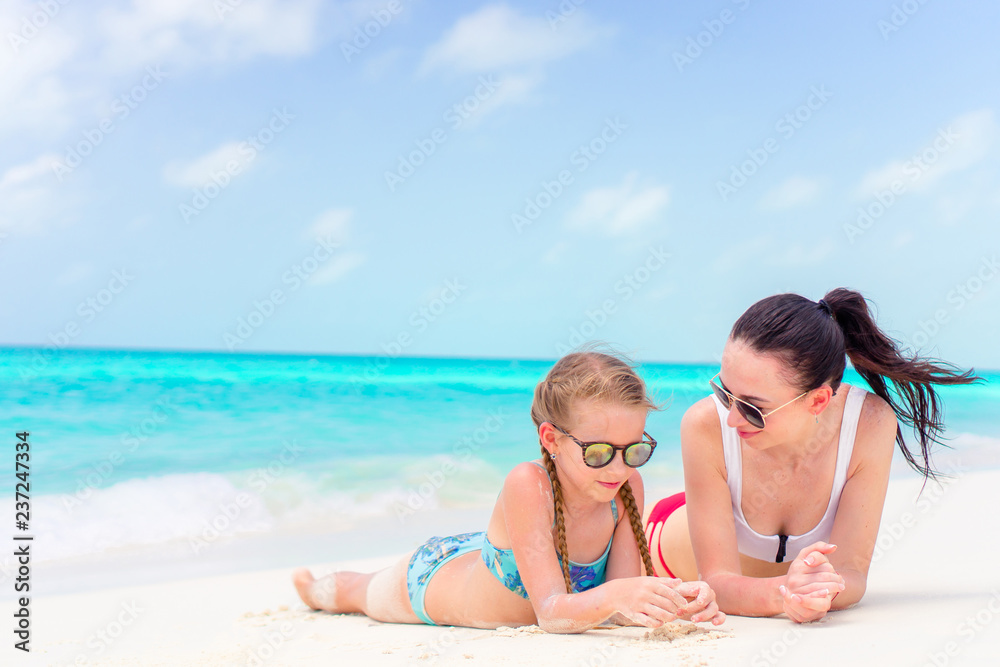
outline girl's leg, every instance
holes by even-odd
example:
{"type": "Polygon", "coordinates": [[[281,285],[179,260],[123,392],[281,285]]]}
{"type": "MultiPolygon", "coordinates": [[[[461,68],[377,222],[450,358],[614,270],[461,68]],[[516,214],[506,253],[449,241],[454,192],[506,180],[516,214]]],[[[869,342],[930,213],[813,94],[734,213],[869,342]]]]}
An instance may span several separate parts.
{"type": "Polygon", "coordinates": [[[336,572],[316,580],[306,567],[293,571],[293,581],[301,599],[311,608],[336,613],[362,613],[378,621],[398,623],[422,623],[412,611],[406,585],[406,574],[410,557],[408,556],[392,566],[374,573],[336,572]]]}

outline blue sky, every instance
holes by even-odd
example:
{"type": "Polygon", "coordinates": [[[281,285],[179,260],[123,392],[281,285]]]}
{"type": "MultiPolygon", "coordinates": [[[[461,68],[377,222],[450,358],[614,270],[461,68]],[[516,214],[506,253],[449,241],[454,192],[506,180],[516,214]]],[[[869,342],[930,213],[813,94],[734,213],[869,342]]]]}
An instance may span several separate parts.
{"type": "Polygon", "coordinates": [[[1000,6],[990,3],[849,2],[787,6],[744,0],[707,3],[478,3],[158,0],[92,3],[5,3],[0,13],[0,232],[0,345],[552,358],[584,339],[602,338],[645,360],[710,361],[717,358],[733,320],[756,299],[785,290],[816,298],[838,285],[859,289],[877,304],[880,322],[894,335],[927,353],[965,365],[1000,369],[995,339],[1000,327],[1000,152],[997,141],[1000,6]]]}

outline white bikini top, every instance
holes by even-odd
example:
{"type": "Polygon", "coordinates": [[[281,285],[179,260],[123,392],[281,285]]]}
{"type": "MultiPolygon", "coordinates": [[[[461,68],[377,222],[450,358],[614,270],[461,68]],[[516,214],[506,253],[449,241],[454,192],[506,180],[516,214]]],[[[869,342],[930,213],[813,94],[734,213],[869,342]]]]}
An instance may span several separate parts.
{"type": "Polygon", "coordinates": [[[845,402],[839,439],[835,473],[831,495],[825,514],[816,526],[804,534],[791,536],[759,534],[748,525],[742,510],[742,462],[741,441],[735,428],[728,427],[726,423],[729,412],[717,398],[712,395],[721,420],[724,457],[727,474],[727,482],[730,489],[739,552],[752,558],[779,563],[794,560],[800,550],[817,541],[829,541],[843,489],[847,480],[847,473],[852,454],[861,409],[868,391],[852,385],[845,402]]]}

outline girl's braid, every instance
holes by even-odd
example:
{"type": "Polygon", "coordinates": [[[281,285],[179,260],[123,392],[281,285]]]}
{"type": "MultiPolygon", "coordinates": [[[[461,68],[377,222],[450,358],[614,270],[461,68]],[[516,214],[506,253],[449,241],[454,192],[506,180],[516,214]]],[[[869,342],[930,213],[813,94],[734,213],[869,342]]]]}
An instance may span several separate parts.
{"type": "Polygon", "coordinates": [[[641,521],[641,516],[628,481],[625,481],[620,490],[623,502],[640,552],[647,576],[654,576],[654,571],[644,530],[641,521]]]}
{"type": "Polygon", "coordinates": [[[557,543],[561,559],[562,570],[568,593],[574,593],[570,573],[569,558],[568,554],[562,492],[558,479],[554,462],[549,452],[542,447],[543,460],[553,488],[555,521],[557,533],[557,543]]]}

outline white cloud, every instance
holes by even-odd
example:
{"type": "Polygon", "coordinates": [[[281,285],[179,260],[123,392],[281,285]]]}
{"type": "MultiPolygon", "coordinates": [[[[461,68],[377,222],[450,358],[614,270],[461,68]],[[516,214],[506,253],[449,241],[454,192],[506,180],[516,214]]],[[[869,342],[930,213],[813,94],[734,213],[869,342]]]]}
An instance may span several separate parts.
{"type": "Polygon", "coordinates": [[[665,186],[637,186],[638,171],[627,173],[622,185],[593,189],[584,194],[579,205],[571,211],[567,219],[567,224],[570,228],[581,229],[600,229],[613,237],[635,231],[645,224],[654,220],[670,201],[669,189],[665,186]]]}
{"type": "Polygon", "coordinates": [[[37,4],[23,0],[10,0],[0,5],[0,33],[3,43],[0,49],[0,100],[17,100],[17,104],[7,103],[0,105],[0,132],[13,133],[26,126],[49,130],[62,128],[72,121],[72,115],[67,107],[74,101],[75,95],[69,83],[56,74],[62,69],[68,69],[80,49],[80,38],[67,32],[57,20],[48,18],[37,4]]]}
{"type": "Polygon", "coordinates": [[[644,300],[650,303],[660,303],[679,292],[679,286],[675,283],[671,282],[655,288],[648,291],[644,290],[641,295],[644,300]]]}
{"type": "Polygon", "coordinates": [[[316,285],[322,285],[338,281],[352,271],[365,263],[368,257],[365,254],[357,252],[349,252],[333,256],[325,265],[310,276],[309,283],[316,285]]]}
{"type": "Polygon", "coordinates": [[[895,159],[865,175],[856,192],[857,198],[866,199],[878,192],[892,189],[895,182],[897,190],[902,186],[904,191],[918,191],[928,188],[949,173],[961,171],[977,163],[987,156],[997,133],[997,129],[992,109],[983,109],[958,116],[929,138],[907,158],[895,159]]]}
{"type": "Polygon", "coordinates": [[[525,16],[504,4],[495,4],[483,7],[475,12],[459,19],[443,38],[428,49],[420,67],[422,72],[443,68],[459,72],[487,72],[542,63],[564,57],[589,46],[603,33],[586,18],[581,9],[573,19],[560,25],[559,30],[553,30],[546,18],[525,16]]]}
{"type": "Polygon", "coordinates": [[[773,246],[773,240],[763,237],[744,238],[736,244],[728,247],[720,252],[711,260],[711,267],[714,273],[729,272],[738,269],[751,262],[759,262],[761,257],[766,255],[773,246]]]}
{"type": "Polygon", "coordinates": [[[559,24],[557,31],[544,16],[529,16],[502,3],[485,6],[461,18],[434,44],[427,49],[418,70],[422,75],[434,71],[443,71],[454,74],[490,74],[499,77],[502,83],[498,91],[489,97],[477,112],[476,120],[504,105],[523,103],[531,98],[531,94],[544,80],[543,65],[585,49],[613,31],[609,28],[595,25],[583,10],[577,9],[571,18],[559,24]]]}
{"type": "Polygon", "coordinates": [[[829,238],[824,238],[820,242],[807,245],[796,244],[785,246],[774,252],[773,259],[775,265],[792,268],[816,266],[821,263],[832,255],[836,247],[833,241],[829,238]]]}
{"type": "Polygon", "coordinates": [[[892,239],[891,244],[894,249],[898,249],[911,244],[914,239],[913,232],[906,230],[899,233],[892,239]]]}
{"type": "Polygon", "coordinates": [[[803,267],[813,267],[823,262],[833,255],[837,247],[832,238],[826,237],[817,242],[806,245],[784,241],[778,242],[773,238],[764,236],[743,240],[721,251],[711,262],[711,267],[714,272],[732,272],[750,268],[758,271],[762,268],[796,269],[803,267]]]}
{"type": "Polygon", "coordinates": [[[376,80],[380,79],[388,72],[398,64],[405,54],[404,49],[396,47],[376,55],[373,55],[365,60],[363,66],[363,70],[365,77],[371,80],[376,80]]]}
{"type": "Polygon", "coordinates": [[[52,164],[59,160],[59,156],[52,154],[43,154],[31,162],[9,168],[0,177],[0,190],[12,188],[16,186],[22,186],[36,180],[41,177],[54,174],[52,164]]]}
{"type": "Polygon", "coordinates": [[[330,32],[346,34],[360,16],[355,2],[329,9],[339,26],[328,26],[320,21],[324,7],[321,0],[242,0],[229,13],[217,10],[227,3],[202,0],[132,0],[102,11],[86,3],[50,3],[55,13],[47,19],[39,4],[22,0],[8,0],[0,6],[0,31],[5,45],[0,51],[0,100],[18,100],[18,104],[0,104],[0,132],[15,133],[27,128],[46,138],[101,117],[114,97],[127,91],[146,66],[162,65],[170,74],[207,66],[224,66],[262,56],[299,56],[313,51],[330,32]]]}
{"type": "Polygon", "coordinates": [[[185,66],[201,63],[246,60],[258,55],[298,56],[311,52],[317,43],[316,20],[321,4],[318,0],[243,0],[234,7],[225,2],[206,2],[202,0],[142,0],[121,11],[110,10],[98,14],[97,28],[106,46],[102,55],[105,63],[169,62],[185,66]]]}
{"type": "Polygon", "coordinates": [[[242,174],[256,160],[252,160],[253,154],[240,151],[240,142],[232,142],[226,143],[211,151],[197,158],[187,161],[173,160],[165,166],[163,172],[164,178],[167,183],[182,187],[200,187],[210,182],[213,174],[229,171],[230,174],[235,173],[235,169],[228,169],[234,161],[242,174]]]}
{"type": "Polygon", "coordinates": [[[468,120],[463,120],[462,128],[473,128],[488,114],[506,104],[519,104],[530,100],[531,94],[544,79],[542,72],[532,72],[522,75],[504,75],[498,81],[496,90],[480,102],[477,108],[469,115],[468,120]]]}
{"type": "Polygon", "coordinates": [[[61,287],[70,286],[80,282],[90,277],[94,272],[94,268],[92,264],[84,262],[77,262],[69,267],[53,278],[54,284],[61,287]]]}
{"type": "Polygon", "coordinates": [[[542,261],[548,264],[554,264],[558,263],[568,249],[568,244],[564,241],[560,240],[546,251],[542,256],[542,261]]]}
{"type": "Polygon", "coordinates": [[[344,244],[350,239],[350,224],[353,213],[353,209],[342,208],[338,209],[329,209],[321,214],[303,235],[311,239],[333,237],[335,243],[344,244]]]}
{"type": "MultiPolygon", "coordinates": [[[[322,212],[310,226],[304,231],[303,236],[312,239],[329,239],[340,248],[349,240],[351,233],[351,225],[354,213],[352,208],[332,208],[322,212]]],[[[338,249],[333,256],[309,278],[309,284],[318,286],[338,281],[367,261],[367,254],[355,251],[342,251],[338,249]]]]}
{"type": "Polygon", "coordinates": [[[50,214],[57,202],[63,202],[65,198],[57,198],[53,192],[55,184],[52,164],[60,158],[54,154],[45,153],[30,162],[10,167],[0,175],[0,228],[18,228],[22,230],[34,229],[37,222],[44,219],[50,214]]]}
{"type": "Polygon", "coordinates": [[[945,226],[953,226],[959,222],[975,209],[981,198],[974,188],[965,187],[954,191],[950,191],[939,196],[933,207],[935,211],[935,220],[945,226]]]}
{"type": "Polygon", "coordinates": [[[800,176],[795,176],[789,178],[765,194],[760,201],[760,208],[767,210],[784,210],[796,207],[813,201],[822,189],[819,181],[810,179],[800,176]]]}

